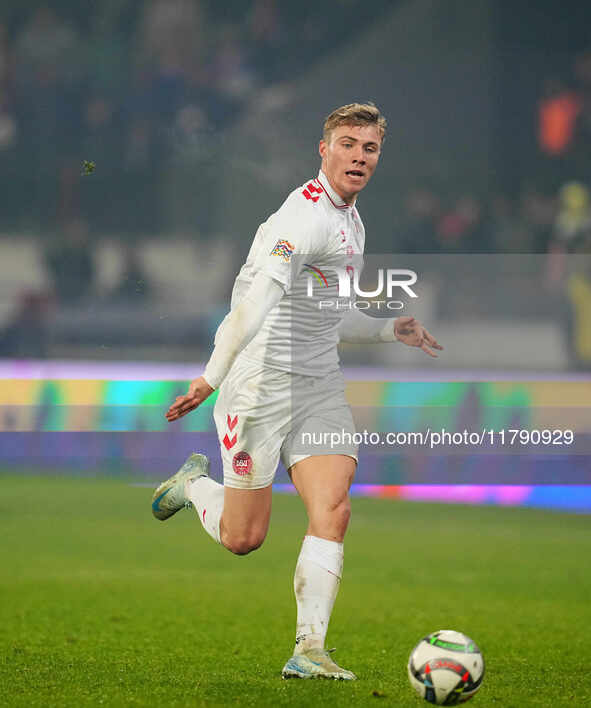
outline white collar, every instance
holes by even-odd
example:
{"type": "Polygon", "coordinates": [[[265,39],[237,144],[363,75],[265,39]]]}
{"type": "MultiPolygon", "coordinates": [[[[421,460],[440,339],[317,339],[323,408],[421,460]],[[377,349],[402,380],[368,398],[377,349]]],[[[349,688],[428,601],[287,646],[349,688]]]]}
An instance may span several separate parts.
{"type": "Polygon", "coordinates": [[[320,184],[334,206],[339,209],[348,208],[355,205],[348,205],[337,192],[331,186],[327,177],[322,170],[319,170],[317,180],[320,184]]]}

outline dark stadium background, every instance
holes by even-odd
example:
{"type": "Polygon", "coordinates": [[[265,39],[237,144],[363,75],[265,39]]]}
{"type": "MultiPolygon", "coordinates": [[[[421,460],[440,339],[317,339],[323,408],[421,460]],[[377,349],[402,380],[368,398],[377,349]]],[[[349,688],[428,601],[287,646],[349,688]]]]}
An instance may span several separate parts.
{"type": "Polygon", "coordinates": [[[424,288],[413,310],[447,348],[437,362],[396,346],[343,348],[349,394],[359,425],[378,430],[484,428],[573,429],[578,443],[570,449],[529,448],[518,455],[470,449],[364,451],[355,492],[417,498],[552,505],[590,511],[589,409],[591,405],[591,240],[591,9],[579,2],[432,1],[303,3],[260,0],[221,3],[199,0],[24,3],[6,0],[0,9],[0,430],[0,457],[6,469],[129,474],[148,482],[175,465],[195,445],[216,454],[209,408],[169,429],[162,415],[169,401],[200,371],[210,352],[214,330],[227,310],[232,282],[258,226],[294,186],[316,173],[321,121],[333,107],[354,100],[374,100],[390,120],[380,169],[358,204],[366,226],[368,259],[420,270],[424,288]]]}

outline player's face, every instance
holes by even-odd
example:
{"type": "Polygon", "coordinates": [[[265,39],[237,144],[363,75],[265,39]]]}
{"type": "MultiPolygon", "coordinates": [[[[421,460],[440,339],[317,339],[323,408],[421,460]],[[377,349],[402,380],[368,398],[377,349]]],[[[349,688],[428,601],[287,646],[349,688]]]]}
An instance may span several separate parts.
{"type": "Polygon", "coordinates": [[[365,187],[374,171],[380,156],[381,140],[378,128],[372,125],[368,126],[351,126],[346,125],[337,127],[333,130],[328,141],[320,140],[319,151],[322,158],[322,169],[333,188],[347,203],[352,203],[359,192],[365,187]]]}

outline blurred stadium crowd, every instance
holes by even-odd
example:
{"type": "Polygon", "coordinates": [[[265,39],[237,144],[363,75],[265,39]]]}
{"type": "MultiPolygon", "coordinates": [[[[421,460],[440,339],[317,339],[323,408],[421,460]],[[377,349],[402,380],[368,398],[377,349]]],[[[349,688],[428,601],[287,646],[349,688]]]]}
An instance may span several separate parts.
{"type": "MultiPolygon", "coordinates": [[[[0,217],[2,229],[31,229],[48,231],[82,215],[97,233],[115,230],[119,233],[160,233],[171,226],[162,206],[161,191],[167,189],[167,172],[175,165],[190,164],[195,172],[208,170],[213,152],[218,153],[224,132],[239,116],[244,104],[266,85],[305,70],[301,55],[314,59],[346,38],[351,14],[358,16],[363,3],[355,0],[343,4],[342,11],[329,22],[320,22],[315,4],[280,3],[275,0],[254,0],[217,3],[210,0],[110,0],[99,3],[3,3],[0,12],[0,180],[5,206],[0,217]],[[92,188],[86,188],[81,177],[81,159],[99,161],[100,167],[93,176],[92,188]]],[[[208,231],[207,209],[196,210],[192,228],[208,231]]],[[[383,1],[375,3],[374,13],[388,4],[383,1]]],[[[212,197],[204,189],[204,204],[212,197]]]]}
{"type": "MultiPolygon", "coordinates": [[[[177,261],[167,260],[166,251],[174,252],[171,234],[198,239],[217,275],[208,292],[213,303],[220,297],[220,282],[226,280],[226,294],[235,265],[227,255],[232,244],[212,244],[208,239],[216,233],[215,214],[222,208],[216,164],[224,153],[226,136],[253,98],[298,76],[397,3],[382,1],[342,0],[337,11],[328,14],[315,4],[271,0],[110,0],[99,3],[22,3],[12,0],[0,9],[0,231],[7,235],[1,257],[12,273],[2,272],[0,356],[48,356],[57,352],[41,334],[49,310],[63,319],[62,353],[76,348],[72,332],[76,304],[95,297],[93,342],[123,341],[126,326],[113,330],[114,312],[137,311],[139,302],[161,297],[184,255],[182,243],[177,261]],[[190,181],[192,198],[179,201],[177,185],[190,181]],[[18,267],[37,276],[23,279],[18,267]],[[109,325],[100,329],[101,311],[109,325]],[[116,248],[104,239],[117,238],[116,248]]],[[[591,269],[582,269],[573,281],[565,271],[563,255],[591,251],[591,51],[575,51],[569,59],[569,73],[547,76],[531,109],[531,132],[535,135],[536,155],[520,172],[525,177],[517,190],[495,186],[487,194],[429,177],[406,187],[397,207],[395,250],[404,253],[547,253],[549,278],[566,291],[576,328],[591,322],[591,269]]],[[[180,344],[209,337],[216,316],[190,330],[181,322],[169,332],[180,344]]],[[[591,344],[575,355],[578,366],[591,366],[591,344]]],[[[172,299],[189,301],[177,292],[172,299]]],[[[88,320],[81,313],[79,328],[88,320]]]]}

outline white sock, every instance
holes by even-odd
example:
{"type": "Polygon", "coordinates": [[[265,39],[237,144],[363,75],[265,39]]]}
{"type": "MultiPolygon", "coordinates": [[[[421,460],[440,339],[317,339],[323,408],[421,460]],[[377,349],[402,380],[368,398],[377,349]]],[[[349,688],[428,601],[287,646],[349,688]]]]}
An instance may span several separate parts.
{"type": "Polygon", "coordinates": [[[224,501],[224,487],[209,477],[205,476],[198,478],[188,485],[188,496],[196,510],[203,527],[205,530],[216,542],[221,543],[220,536],[220,521],[223,509],[224,501]]]}
{"type": "Polygon", "coordinates": [[[323,648],[331,613],[340,583],[343,564],[343,544],[312,536],[305,536],[295,571],[294,585],[297,607],[296,645],[293,654],[300,654],[310,648],[323,648]]]}

